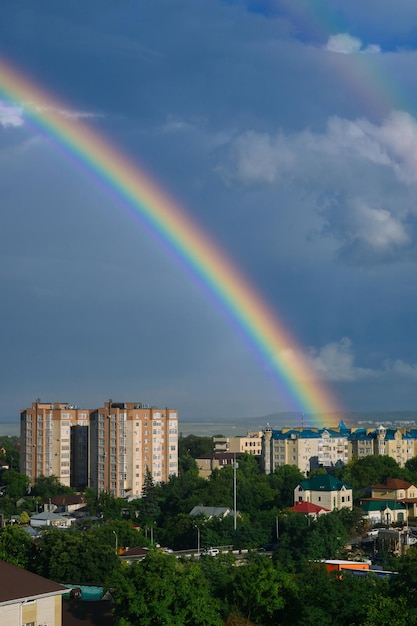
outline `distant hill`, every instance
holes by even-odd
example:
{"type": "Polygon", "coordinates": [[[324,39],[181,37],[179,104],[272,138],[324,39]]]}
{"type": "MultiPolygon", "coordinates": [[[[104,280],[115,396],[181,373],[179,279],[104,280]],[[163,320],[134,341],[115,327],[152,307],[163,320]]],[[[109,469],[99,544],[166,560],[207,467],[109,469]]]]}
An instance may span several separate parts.
{"type": "Polygon", "coordinates": [[[342,419],[349,428],[365,427],[374,428],[382,424],[387,427],[417,427],[417,411],[374,411],[362,412],[345,412],[334,415],[329,415],[328,419],[311,415],[303,415],[293,412],[278,412],[262,416],[247,416],[236,418],[205,418],[201,420],[194,419],[184,420],[180,418],[180,431],[184,434],[208,435],[221,434],[229,436],[246,434],[247,430],[262,430],[268,423],[274,430],[286,427],[295,428],[322,427],[326,426],[331,427],[337,425],[342,419]]]}

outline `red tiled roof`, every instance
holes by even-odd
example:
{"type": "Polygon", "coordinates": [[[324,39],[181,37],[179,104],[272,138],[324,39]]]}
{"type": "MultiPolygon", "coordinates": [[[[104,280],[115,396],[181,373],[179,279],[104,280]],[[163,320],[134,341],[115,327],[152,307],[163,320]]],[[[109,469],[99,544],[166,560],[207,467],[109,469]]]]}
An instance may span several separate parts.
{"type": "Polygon", "coordinates": [[[401,479],[388,478],[385,483],[378,484],[372,485],[372,488],[377,489],[396,489],[394,490],[403,489],[407,489],[412,486],[412,483],[401,479]]]}
{"type": "Polygon", "coordinates": [[[31,598],[45,595],[58,594],[69,591],[65,587],[40,576],[27,571],[4,561],[0,561],[0,578],[1,582],[0,589],[0,604],[12,602],[21,599],[31,598]]]}
{"type": "Polygon", "coordinates": [[[306,501],[296,502],[294,506],[289,509],[291,511],[306,514],[318,513],[322,511],[329,512],[331,510],[325,508],[306,501]]]}

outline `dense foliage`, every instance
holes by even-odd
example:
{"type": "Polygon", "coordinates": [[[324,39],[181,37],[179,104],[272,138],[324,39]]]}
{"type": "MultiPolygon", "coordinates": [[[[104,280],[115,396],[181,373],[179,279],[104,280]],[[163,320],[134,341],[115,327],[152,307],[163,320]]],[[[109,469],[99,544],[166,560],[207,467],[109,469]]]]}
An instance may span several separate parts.
{"type": "MultiPolygon", "coordinates": [[[[259,555],[250,556],[240,567],[227,555],[202,559],[198,562],[179,560],[170,555],[151,551],[144,561],[117,569],[109,581],[115,600],[115,610],[120,626],[150,625],[179,626],[183,624],[215,626],[222,624],[238,626],[289,624],[296,626],[332,626],[336,624],[343,626],[403,626],[416,623],[417,601],[414,594],[401,592],[401,585],[373,576],[361,578],[347,574],[328,573],[321,563],[303,561],[294,572],[289,572],[279,563],[259,555]]],[[[413,568],[404,560],[404,569],[413,568]]]]}

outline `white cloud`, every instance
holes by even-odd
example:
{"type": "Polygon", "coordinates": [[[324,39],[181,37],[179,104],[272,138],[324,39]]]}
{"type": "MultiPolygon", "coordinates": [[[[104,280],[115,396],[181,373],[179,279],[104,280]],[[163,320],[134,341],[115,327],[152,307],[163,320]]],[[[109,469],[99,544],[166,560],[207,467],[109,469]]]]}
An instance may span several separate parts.
{"type": "Polygon", "coordinates": [[[228,166],[222,169],[223,174],[227,172],[226,178],[230,178],[247,184],[274,183],[291,169],[295,156],[288,145],[287,139],[280,134],[274,137],[266,133],[257,133],[253,131],[247,131],[237,137],[231,145],[228,166]]]}
{"type": "Polygon", "coordinates": [[[308,129],[286,134],[282,132],[271,134],[247,131],[235,137],[226,145],[220,170],[227,181],[252,186],[270,187],[273,194],[296,193],[305,195],[308,200],[309,219],[302,223],[312,225],[311,215],[315,213],[322,221],[315,224],[315,231],[306,234],[332,239],[336,247],[335,251],[339,258],[350,264],[392,262],[411,250],[414,237],[413,222],[417,209],[413,187],[417,182],[417,121],[407,113],[394,112],[378,125],[364,119],[350,120],[337,117],[330,117],[323,133],[315,133],[308,129]]]}
{"type": "Polygon", "coordinates": [[[365,243],[370,247],[381,252],[385,251],[394,247],[401,247],[410,243],[410,237],[406,231],[403,223],[392,215],[388,210],[379,208],[374,208],[359,200],[350,215],[350,220],[351,230],[350,237],[365,243]]]}
{"type": "Polygon", "coordinates": [[[103,117],[102,114],[94,113],[90,112],[65,109],[55,109],[49,106],[40,105],[33,103],[25,103],[25,105],[11,105],[4,102],[0,101],[0,126],[5,127],[19,127],[24,125],[24,109],[27,105],[29,109],[39,113],[50,112],[62,117],[75,120],[82,119],[89,119],[103,117]]]}
{"type": "Polygon", "coordinates": [[[29,107],[28,108],[38,113],[51,113],[65,118],[78,120],[79,119],[91,119],[100,118],[104,116],[99,113],[66,109],[55,108],[48,105],[38,104],[34,102],[29,102],[25,104],[29,107]]]}
{"type": "Polygon", "coordinates": [[[335,35],[330,36],[325,47],[326,50],[332,52],[340,54],[352,54],[360,52],[362,53],[377,54],[381,52],[380,46],[376,44],[371,44],[366,47],[363,47],[363,43],[360,39],[345,33],[340,33],[335,35]]]}
{"type": "Polygon", "coordinates": [[[337,342],[332,342],[320,348],[310,348],[309,353],[298,353],[293,350],[285,350],[281,355],[284,360],[288,362],[295,361],[304,363],[306,371],[310,372],[314,375],[326,381],[353,381],[365,378],[373,377],[377,374],[373,370],[357,367],[354,363],[354,355],[352,349],[352,343],[349,338],[345,337],[337,342]]]}
{"type": "Polygon", "coordinates": [[[399,359],[386,359],[375,369],[356,366],[352,342],[348,337],[344,337],[338,341],[331,342],[320,348],[311,347],[307,352],[295,351],[291,349],[282,351],[281,356],[286,363],[302,362],[306,371],[326,382],[352,382],[371,379],[378,380],[391,379],[392,375],[405,379],[417,379],[417,364],[411,364],[399,359]]]}
{"type": "Polygon", "coordinates": [[[326,45],[325,49],[329,51],[344,54],[350,54],[361,51],[362,45],[361,40],[348,34],[344,33],[330,36],[326,45]]]}
{"type": "Polygon", "coordinates": [[[0,125],[3,127],[18,127],[24,124],[22,107],[14,105],[7,104],[0,101],[0,125]]]}
{"type": "Polygon", "coordinates": [[[417,122],[410,114],[400,111],[393,111],[379,127],[364,120],[357,121],[366,135],[380,146],[380,150],[384,152],[390,160],[390,164],[400,179],[408,183],[412,183],[417,182],[417,122]]]}
{"type": "Polygon", "coordinates": [[[410,364],[403,361],[403,360],[398,359],[396,360],[387,360],[384,362],[385,370],[388,374],[396,374],[401,377],[408,378],[417,378],[417,364],[410,364]]]}

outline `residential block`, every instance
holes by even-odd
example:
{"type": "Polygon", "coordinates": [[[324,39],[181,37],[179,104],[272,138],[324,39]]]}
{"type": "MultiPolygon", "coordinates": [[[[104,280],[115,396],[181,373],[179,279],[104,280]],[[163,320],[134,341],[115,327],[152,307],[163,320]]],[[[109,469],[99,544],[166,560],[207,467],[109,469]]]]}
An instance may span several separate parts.
{"type": "Polygon", "coordinates": [[[33,485],[38,476],[56,476],[62,484],[80,489],[90,486],[98,493],[104,491],[119,497],[132,499],[141,495],[145,474],[149,469],[155,483],[165,482],[178,473],[178,413],[176,409],[151,407],[139,402],[105,402],[102,407],[94,409],[82,409],[67,403],[46,403],[39,400],[20,413],[21,441],[21,472],[27,475],[33,485]]]}

